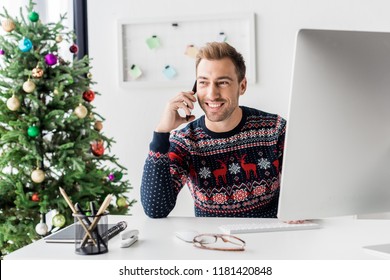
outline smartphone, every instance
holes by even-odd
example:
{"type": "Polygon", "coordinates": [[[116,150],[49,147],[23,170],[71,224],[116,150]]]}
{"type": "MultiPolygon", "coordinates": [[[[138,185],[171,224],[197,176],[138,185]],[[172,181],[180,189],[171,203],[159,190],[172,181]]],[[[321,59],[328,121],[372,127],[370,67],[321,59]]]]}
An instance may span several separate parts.
{"type": "Polygon", "coordinates": [[[197,91],[197,81],[196,79],[193,87],[192,90],[194,93],[194,95],[197,91]]]}
{"type": "MultiPolygon", "coordinates": [[[[195,95],[197,91],[197,80],[195,80],[195,82],[193,86],[192,90],[194,93],[195,95]]],[[[190,117],[190,115],[186,115],[186,121],[188,121],[190,117]]]]}

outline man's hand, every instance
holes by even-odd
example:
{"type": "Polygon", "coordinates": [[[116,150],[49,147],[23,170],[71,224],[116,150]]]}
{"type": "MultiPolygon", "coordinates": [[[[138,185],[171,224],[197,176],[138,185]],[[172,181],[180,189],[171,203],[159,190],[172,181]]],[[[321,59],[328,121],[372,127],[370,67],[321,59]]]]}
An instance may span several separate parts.
{"type": "Polygon", "coordinates": [[[193,91],[188,91],[186,92],[181,92],[171,99],[166,106],[159,124],[156,128],[155,132],[170,132],[175,129],[182,124],[191,121],[195,119],[195,116],[191,115],[191,110],[194,109],[194,102],[197,101],[193,91]],[[181,117],[178,112],[179,109],[182,109],[189,118],[181,117]]]}

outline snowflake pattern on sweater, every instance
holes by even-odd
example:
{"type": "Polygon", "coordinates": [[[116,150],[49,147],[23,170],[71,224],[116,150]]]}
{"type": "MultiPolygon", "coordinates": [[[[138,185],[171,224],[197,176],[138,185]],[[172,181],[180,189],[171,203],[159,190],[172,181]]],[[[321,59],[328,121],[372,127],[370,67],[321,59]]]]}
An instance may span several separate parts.
{"type": "Polygon", "coordinates": [[[282,166],[286,121],[278,115],[268,113],[247,107],[241,106],[243,114],[242,120],[234,130],[222,133],[216,133],[206,129],[204,116],[192,122],[182,129],[168,133],[159,133],[155,132],[150,147],[150,151],[145,163],[141,189],[141,202],[147,215],[154,218],[167,217],[176,204],[177,195],[186,183],[189,187],[194,203],[195,215],[199,217],[203,216],[216,217],[276,217],[282,166]]]}

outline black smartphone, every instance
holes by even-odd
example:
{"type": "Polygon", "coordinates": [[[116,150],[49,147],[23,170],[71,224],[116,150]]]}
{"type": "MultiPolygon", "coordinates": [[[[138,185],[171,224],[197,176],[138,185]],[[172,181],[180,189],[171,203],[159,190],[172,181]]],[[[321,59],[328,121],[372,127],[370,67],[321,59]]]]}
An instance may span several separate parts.
{"type": "Polygon", "coordinates": [[[197,91],[197,80],[196,80],[193,87],[192,91],[194,92],[194,95],[197,91]]]}
{"type": "MultiPolygon", "coordinates": [[[[195,94],[197,90],[197,82],[196,80],[193,86],[192,90],[194,93],[195,94]]],[[[186,115],[186,121],[188,121],[190,117],[190,115],[186,115]]]]}

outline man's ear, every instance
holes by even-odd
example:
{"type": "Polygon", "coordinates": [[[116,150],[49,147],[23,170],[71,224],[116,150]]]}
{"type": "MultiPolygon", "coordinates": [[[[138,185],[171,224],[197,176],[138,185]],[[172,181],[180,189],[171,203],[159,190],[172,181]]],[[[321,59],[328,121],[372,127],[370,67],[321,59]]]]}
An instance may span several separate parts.
{"type": "Polygon", "coordinates": [[[245,76],[242,81],[240,83],[239,87],[239,91],[240,95],[243,95],[245,93],[247,86],[247,80],[245,76]]]}

